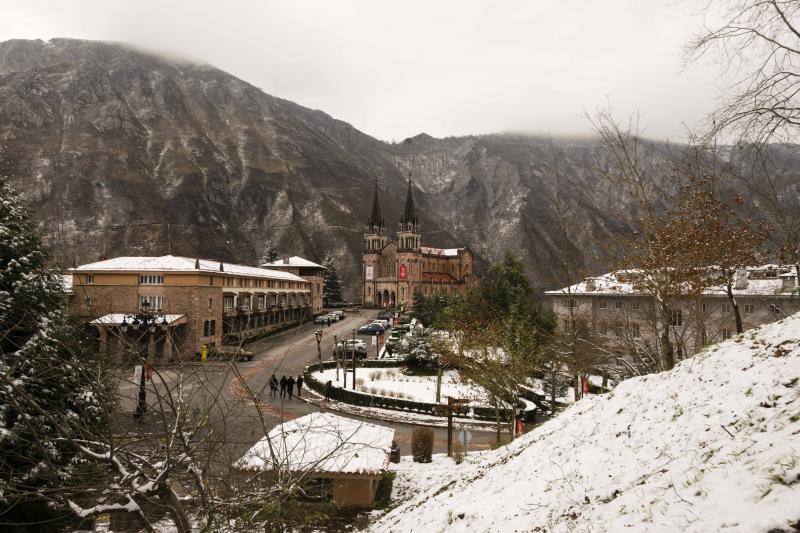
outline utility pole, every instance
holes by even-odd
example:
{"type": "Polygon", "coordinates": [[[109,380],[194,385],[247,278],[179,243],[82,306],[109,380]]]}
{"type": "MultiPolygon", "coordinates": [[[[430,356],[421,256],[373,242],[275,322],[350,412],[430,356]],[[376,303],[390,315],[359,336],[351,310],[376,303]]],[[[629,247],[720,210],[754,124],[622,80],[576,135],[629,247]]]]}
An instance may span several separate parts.
{"type": "Polygon", "coordinates": [[[452,443],[453,421],[453,398],[448,396],[447,411],[447,451],[448,457],[452,457],[452,443]]]}
{"type": "Polygon", "coordinates": [[[336,334],[334,334],[334,341],[333,356],[335,361],[336,367],[336,378],[337,384],[338,386],[340,362],[337,351],[338,343],[338,338],[336,334]]]}
{"type": "Polygon", "coordinates": [[[354,328],[352,331],[352,374],[353,372],[352,381],[352,387],[354,391],[356,388],[356,348],[355,344],[356,338],[356,331],[354,328]]]}
{"type": "MultiPolygon", "coordinates": [[[[315,331],[315,333],[318,351],[318,357],[320,365],[320,370],[322,370],[321,363],[322,363],[321,350],[321,342],[323,333],[322,329],[319,329],[315,331]]],[[[335,346],[334,344],[334,348],[335,350],[335,346]]]]}

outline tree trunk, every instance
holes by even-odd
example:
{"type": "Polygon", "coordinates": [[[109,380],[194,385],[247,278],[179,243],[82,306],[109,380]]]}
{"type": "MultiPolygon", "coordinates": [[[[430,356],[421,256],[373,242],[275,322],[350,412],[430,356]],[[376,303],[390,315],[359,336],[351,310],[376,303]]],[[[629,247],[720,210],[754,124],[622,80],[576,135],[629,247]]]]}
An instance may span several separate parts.
{"type": "Polygon", "coordinates": [[[741,313],[736,299],[733,294],[732,289],[732,282],[728,281],[726,285],[726,289],[727,295],[732,307],[734,314],[736,326],[736,330],[737,334],[741,334],[743,331],[743,326],[741,317],[741,313]]]}
{"type": "Polygon", "coordinates": [[[441,387],[442,381],[443,369],[441,365],[439,365],[437,370],[436,393],[436,397],[435,401],[437,404],[441,402],[441,387]]]}
{"type": "Polygon", "coordinates": [[[581,398],[580,374],[573,374],[573,389],[575,401],[579,401],[581,398]]]}
{"type": "Polygon", "coordinates": [[[557,374],[555,366],[555,363],[553,363],[551,378],[551,413],[554,413],[556,404],[557,374]]]}
{"type": "Polygon", "coordinates": [[[670,310],[662,304],[661,306],[662,332],[660,341],[662,348],[665,370],[671,370],[675,364],[675,359],[674,348],[670,338],[670,318],[670,310]]]}
{"type": "Polygon", "coordinates": [[[501,438],[501,424],[500,419],[499,406],[498,402],[496,398],[494,398],[494,402],[496,421],[496,440],[499,445],[501,438]]]}

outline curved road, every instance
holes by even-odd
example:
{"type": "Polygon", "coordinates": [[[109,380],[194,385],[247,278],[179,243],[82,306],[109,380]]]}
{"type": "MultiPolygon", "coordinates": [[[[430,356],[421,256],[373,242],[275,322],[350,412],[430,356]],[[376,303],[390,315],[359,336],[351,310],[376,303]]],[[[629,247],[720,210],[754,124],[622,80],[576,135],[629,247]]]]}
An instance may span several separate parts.
{"type": "MultiPolygon", "coordinates": [[[[301,374],[305,366],[318,360],[315,332],[321,326],[310,323],[251,343],[246,347],[256,353],[253,361],[238,364],[239,376],[227,374],[225,386],[222,391],[232,401],[240,401],[244,411],[235,417],[226,416],[224,421],[211,422],[222,425],[226,433],[242,437],[243,451],[247,442],[251,445],[263,435],[262,426],[268,430],[283,421],[289,420],[319,410],[315,405],[296,398],[285,400],[270,397],[268,381],[273,373],[280,379],[283,375],[296,376],[301,374]],[[253,405],[253,399],[259,402],[263,419],[253,405]]],[[[332,352],[335,336],[352,338],[352,330],[368,322],[375,314],[371,312],[360,315],[350,315],[345,319],[323,328],[322,353],[325,360],[332,352]]],[[[395,438],[400,446],[402,455],[411,454],[411,435],[414,425],[361,418],[370,422],[395,429],[395,438]]],[[[470,450],[488,449],[495,438],[494,432],[474,431],[470,450]]],[[[435,453],[446,452],[447,433],[445,428],[434,428],[435,439],[434,448],[435,453]]],[[[373,348],[368,344],[371,357],[375,357],[373,348]]],[[[342,416],[358,417],[336,413],[342,416]]]]}

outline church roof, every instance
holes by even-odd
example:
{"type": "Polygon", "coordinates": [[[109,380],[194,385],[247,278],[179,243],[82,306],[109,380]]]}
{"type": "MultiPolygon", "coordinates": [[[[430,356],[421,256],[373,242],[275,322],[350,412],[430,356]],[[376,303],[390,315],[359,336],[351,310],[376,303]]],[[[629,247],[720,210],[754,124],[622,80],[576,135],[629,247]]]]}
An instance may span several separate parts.
{"type": "Polygon", "coordinates": [[[415,209],[412,192],[412,186],[410,178],[408,182],[408,187],[406,200],[403,217],[402,216],[401,223],[406,224],[411,224],[415,225],[419,222],[416,214],[415,209]]]}
{"type": "Polygon", "coordinates": [[[379,199],[378,190],[377,180],[376,180],[372,207],[371,214],[369,219],[366,225],[372,230],[377,229],[381,229],[385,227],[384,221],[381,212],[379,199]]]}

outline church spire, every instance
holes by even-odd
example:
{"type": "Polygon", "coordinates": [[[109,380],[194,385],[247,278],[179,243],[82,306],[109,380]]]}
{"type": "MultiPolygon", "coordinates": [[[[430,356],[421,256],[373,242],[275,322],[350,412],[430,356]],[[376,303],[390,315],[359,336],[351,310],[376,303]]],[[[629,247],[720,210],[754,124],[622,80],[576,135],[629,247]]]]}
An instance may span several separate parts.
{"type": "Polygon", "coordinates": [[[408,183],[408,187],[404,213],[400,223],[406,227],[413,227],[417,225],[418,221],[415,210],[412,192],[412,183],[409,177],[408,183]]]}
{"type": "Polygon", "coordinates": [[[384,221],[382,217],[379,200],[377,178],[375,184],[374,194],[371,215],[368,221],[367,225],[371,233],[377,233],[385,227],[384,221]]]}

